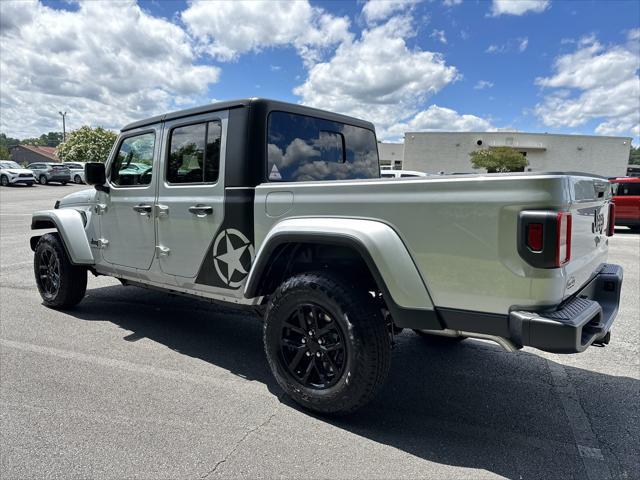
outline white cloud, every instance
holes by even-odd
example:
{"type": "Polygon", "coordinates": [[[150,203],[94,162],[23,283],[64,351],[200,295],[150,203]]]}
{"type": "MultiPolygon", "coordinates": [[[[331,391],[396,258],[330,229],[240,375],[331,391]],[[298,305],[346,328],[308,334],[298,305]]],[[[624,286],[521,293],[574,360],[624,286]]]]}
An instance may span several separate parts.
{"type": "Polygon", "coordinates": [[[416,113],[425,100],[459,77],[455,67],[447,65],[440,54],[407,47],[405,40],[414,33],[410,17],[400,16],[391,19],[386,23],[363,31],[361,38],[341,44],[331,59],[311,67],[305,82],[294,89],[294,93],[300,96],[303,104],[348,114],[372,120],[378,128],[383,139],[388,127],[416,113]]]}
{"type": "Polygon", "coordinates": [[[489,81],[483,80],[479,80],[474,87],[474,89],[479,90],[485,89],[488,88],[492,88],[494,85],[494,83],[489,81]]]}
{"type": "Polygon", "coordinates": [[[181,18],[190,32],[198,41],[200,50],[221,61],[228,61],[237,59],[239,55],[252,51],[257,52],[270,47],[294,46],[305,61],[309,64],[319,60],[323,51],[351,38],[349,27],[350,23],[348,17],[336,17],[327,13],[323,9],[311,6],[308,1],[268,1],[264,0],[246,1],[219,1],[193,0],[185,11],[181,12],[181,18]]]}
{"type": "Polygon", "coordinates": [[[444,30],[438,30],[434,29],[429,38],[433,38],[440,42],[447,45],[447,41],[446,36],[444,30]]]}
{"type": "Polygon", "coordinates": [[[545,88],[557,89],[545,97],[543,101],[536,106],[535,111],[545,125],[560,127],[576,127],[594,119],[601,122],[595,129],[596,133],[610,135],[631,133],[635,136],[640,135],[640,78],[637,73],[640,68],[640,52],[630,32],[629,43],[605,47],[592,36],[580,40],[575,52],[558,57],[554,63],[554,76],[536,79],[536,84],[545,88]]]}
{"type": "Polygon", "coordinates": [[[484,53],[495,54],[507,53],[516,51],[520,53],[524,52],[527,48],[529,42],[528,37],[520,37],[513,39],[509,39],[506,43],[498,45],[499,44],[491,44],[485,51],[484,53]]]}
{"type": "Polygon", "coordinates": [[[367,23],[371,24],[385,20],[393,14],[405,11],[421,0],[370,0],[363,6],[362,13],[367,23]]]}
{"type": "Polygon", "coordinates": [[[545,11],[550,5],[550,0],[493,0],[491,11],[491,16],[508,15],[522,15],[529,12],[538,13],[545,11]]]}
{"type": "Polygon", "coordinates": [[[524,52],[527,49],[528,45],[529,42],[527,37],[524,37],[520,39],[519,38],[518,49],[520,52],[524,52]]]}
{"type": "Polygon", "coordinates": [[[176,105],[175,99],[192,98],[205,94],[209,85],[218,81],[219,68],[199,65],[186,33],[179,27],[163,19],[152,17],[131,1],[117,3],[105,2],[82,2],[76,11],[55,10],[34,2],[3,2],[0,29],[0,67],[2,74],[0,87],[1,129],[16,136],[40,135],[43,131],[60,130],[59,110],[68,111],[67,126],[72,129],[86,123],[115,129],[130,121],[166,111],[176,105]]]}
{"type": "Polygon", "coordinates": [[[408,122],[396,124],[390,129],[393,134],[400,136],[407,132],[430,131],[490,131],[497,130],[492,125],[490,121],[474,115],[466,114],[460,114],[456,111],[452,109],[431,105],[425,110],[420,112],[416,115],[408,122]]]}
{"type": "Polygon", "coordinates": [[[464,0],[443,0],[443,5],[449,7],[450,7],[462,4],[462,1],[464,0]]]}

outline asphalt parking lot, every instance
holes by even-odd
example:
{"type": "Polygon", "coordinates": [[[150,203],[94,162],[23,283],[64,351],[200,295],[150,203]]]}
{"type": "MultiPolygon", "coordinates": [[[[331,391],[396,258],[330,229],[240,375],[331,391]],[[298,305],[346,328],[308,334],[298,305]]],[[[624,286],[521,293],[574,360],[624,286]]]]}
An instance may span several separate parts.
{"type": "Polygon", "coordinates": [[[593,347],[581,355],[560,356],[527,349],[510,355],[492,344],[469,340],[450,347],[431,346],[411,332],[403,333],[393,354],[390,377],[382,393],[369,405],[352,416],[333,421],[303,412],[285,398],[272,378],[262,352],[261,325],[255,317],[200,302],[119,284],[114,279],[90,276],[87,297],[74,311],[60,312],[42,306],[32,275],[32,253],[29,247],[31,211],[52,207],[55,200],[84,186],[47,186],[0,188],[0,475],[3,479],[64,477],[103,478],[275,478],[543,478],[640,479],[640,446],[639,291],[640,236],[621,228],[611,240],[610,261],[624,266],[625,276],[620,310],[608,348],[593,347]]]}

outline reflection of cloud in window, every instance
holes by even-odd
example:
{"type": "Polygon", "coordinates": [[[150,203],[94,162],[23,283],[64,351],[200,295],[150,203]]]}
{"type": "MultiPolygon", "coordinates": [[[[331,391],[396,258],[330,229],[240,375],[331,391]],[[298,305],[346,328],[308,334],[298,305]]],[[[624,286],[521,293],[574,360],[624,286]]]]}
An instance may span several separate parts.
{"type": "Polygon", "coordinates": [[[277,145],[271,144],[268,145],[268,153],[270,162],[274,163],[280,168],[285,168],[294,164],[309,161],[314,157],[320,157],[320,152],[300,138],[296,138],[286,147],[286,153],[283,153],[277,145]]]}
{"type": "Polygon", "coordinates": [[[355,162],[339,163],[316,161],[303,164],[291,175],[291,179],[299,181],[318,180],[334,179],[341,180],[359,178],[368,178],[377,177],[377,163],[373,164],[368,161],[362,161],[360,160],[355,162]]]}

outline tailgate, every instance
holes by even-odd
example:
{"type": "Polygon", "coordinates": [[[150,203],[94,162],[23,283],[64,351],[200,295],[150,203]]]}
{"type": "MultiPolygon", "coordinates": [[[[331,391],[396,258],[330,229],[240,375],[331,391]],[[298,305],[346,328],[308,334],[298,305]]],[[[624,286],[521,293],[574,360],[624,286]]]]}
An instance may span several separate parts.
{"type": "Polygon", "coordinates": [[[576,292],[596,274],[602,264],[606,262],[608,247],[608,234],[610,207],[612,200],[610,184],[606,179],[602,178],[572,176],[568,178],[571,194],[571,201],[570,212],[572,217],[571,238],[571,252],[570,261],[564,267],[566,282],[566,287],[563,298],[566,298],[576,292]]]}

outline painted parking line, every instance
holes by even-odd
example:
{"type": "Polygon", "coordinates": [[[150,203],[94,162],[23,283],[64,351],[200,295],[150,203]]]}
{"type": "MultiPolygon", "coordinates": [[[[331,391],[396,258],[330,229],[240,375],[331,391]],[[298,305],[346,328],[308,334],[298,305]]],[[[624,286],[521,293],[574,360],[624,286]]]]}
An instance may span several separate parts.
{"type": "Polygon", "coordinates": [[[603,456],[596,436],[591,428],[591,424],[579,400],[578,394],[563,365],[547,360],[554,387],[563,407],[576,444],[577,449],[586,471],[589,480],[606,480],[612,478],[611,473],[603,456]]]}

